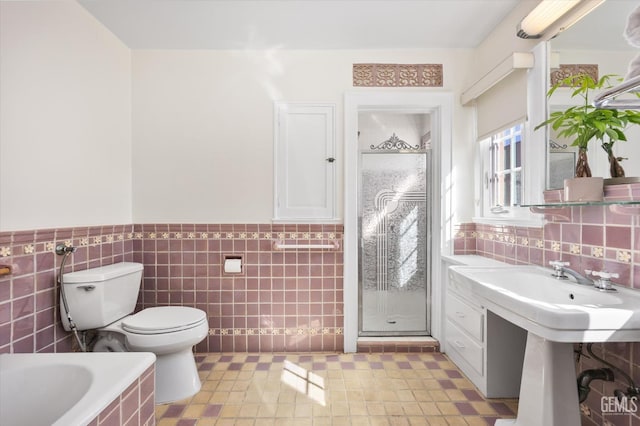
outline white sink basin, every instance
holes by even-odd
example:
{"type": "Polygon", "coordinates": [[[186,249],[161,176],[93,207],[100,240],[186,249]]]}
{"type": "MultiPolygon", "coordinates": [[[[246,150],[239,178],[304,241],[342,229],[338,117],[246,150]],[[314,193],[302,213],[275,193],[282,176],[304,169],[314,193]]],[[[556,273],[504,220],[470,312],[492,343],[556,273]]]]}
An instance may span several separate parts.
{"type": "Polygon", "coordinates": [[[640,341],[640,291],[617,287],[617,292],[603,292],[593,287],[575,283],[572,278],[568,280],[559,280],[553,277],[550,269],[534,266],[477,267],[464,266],[452,266],[450,270],[451,283],[463,292],[477,296],[485,303],[487,308],[506,319],[549,340],[563,342],[640,341]]]}

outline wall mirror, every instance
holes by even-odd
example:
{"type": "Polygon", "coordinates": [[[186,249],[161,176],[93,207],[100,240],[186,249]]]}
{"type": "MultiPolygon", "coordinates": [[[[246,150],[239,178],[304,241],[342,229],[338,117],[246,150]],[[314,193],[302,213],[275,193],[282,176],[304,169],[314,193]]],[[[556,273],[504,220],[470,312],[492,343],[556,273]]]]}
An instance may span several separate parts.
{"type": "MultiPolygon", "coordinates": [[[[630,61],[640,53],[640,49],[631,47],[623,36],[628,16],[640,3],[635,0],[608,0],[598,7],[567,30],[548,42],[550,55],[549,85],[553,84],[555,78],[565,77],[585,71],[597,70],[598,76],[609,74],[625,75],[630,61]]],[[[577,152],[577,147],[571,146],[572,140],[562,140],[550,129],[547,151],[547,189],[562,188],[564,178],[573,177],[577,152]]],[[[616,156],[626,158],[621,163],[628,177],[640,176],[640,126],[632,126],[625,132],[629,141],[616,143],[614,150],[616,156]]],[[[587,149],[593,176],[609,177],[609,164],[605,151],[593,140],[587,149]]],[[[547,102],[548,111],[562,110],[579,102],[577,98],[572,99],[570,89],[559,89],[547,102]]]]}

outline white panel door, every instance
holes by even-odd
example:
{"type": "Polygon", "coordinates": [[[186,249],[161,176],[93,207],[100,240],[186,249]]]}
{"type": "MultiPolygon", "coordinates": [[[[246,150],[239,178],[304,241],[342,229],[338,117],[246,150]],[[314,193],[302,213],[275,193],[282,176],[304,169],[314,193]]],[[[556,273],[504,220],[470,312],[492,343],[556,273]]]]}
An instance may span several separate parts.
{"type": "Polygon", "coordinates": [[[276,103],[275,159],[275,204],[274,219],[286,221],[321,221],[335,218],[335,173],[336,161],[334,152],[335,148],[335,104],[276,103]]]}

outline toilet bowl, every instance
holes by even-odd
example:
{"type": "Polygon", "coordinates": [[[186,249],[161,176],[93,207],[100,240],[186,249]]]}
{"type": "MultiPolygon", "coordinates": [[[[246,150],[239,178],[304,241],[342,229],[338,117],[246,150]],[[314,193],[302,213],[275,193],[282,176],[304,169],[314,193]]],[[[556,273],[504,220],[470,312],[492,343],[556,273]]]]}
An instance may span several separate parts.
{"type": "MultiPolygon", "coordinates": [[[[192,350],[193,346],[203,340],[208,335],[208,323],[206,313],[199,309],[182,306],[164,306],[147,308],[133,314],[142,275],[142,264],[124,262],[117,264],[65,274],[63,284],[66,290],[69,312],[78,330],[94,330],[98,333],[91,349],[96,352],[152,352],[156,355],[155,396],[157,404],[172,402],[190,397],[200,390],[201,384],[192,350]]],[[[62,320],[64,330],[72,330],[65,306],[61,302],[62,320]]]]}
{"type": "Polygon", "coordinates": [[[209,331],[205,312],[198,309],[188,307],[164,306],[147,308],[135,314],[123,318],[97,330],[98,336],[93,346],[94,352],[118,352],[122,351],[141,352],[153,352],[156,356],[156,391],[155,396],[157,404],[172,402],[187,398],[200,391],[201,385],[192,351],[192,347],[204,339],[209,331]]]}

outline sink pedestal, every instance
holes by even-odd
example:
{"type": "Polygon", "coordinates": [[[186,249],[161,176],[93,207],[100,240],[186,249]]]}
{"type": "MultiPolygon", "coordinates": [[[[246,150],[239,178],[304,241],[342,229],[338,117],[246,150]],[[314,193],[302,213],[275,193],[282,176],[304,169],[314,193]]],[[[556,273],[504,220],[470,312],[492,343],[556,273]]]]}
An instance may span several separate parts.
{"type": "Polygon", "coordinates": [[[513,425],[520,426],[579,426],[581,422],[572,343],[561,343],[548,340],[528,332],[525,352],[517,418],[513,420],[497,420],[495,426],[502,426],[513,425]]]}

